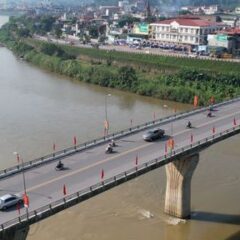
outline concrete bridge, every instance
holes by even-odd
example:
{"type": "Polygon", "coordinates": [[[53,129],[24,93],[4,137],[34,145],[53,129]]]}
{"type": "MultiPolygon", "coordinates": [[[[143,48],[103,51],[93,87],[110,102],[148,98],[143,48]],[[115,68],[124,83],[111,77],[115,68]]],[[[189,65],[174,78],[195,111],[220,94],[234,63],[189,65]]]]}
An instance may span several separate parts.
{"type": "Polygon", "coordinates": [[[0,213],[0,240],[25,240],[29,229],[29,226],[67,208],[79,203],[116,186],[159,167],[166,166],[167,182],[165,200],[165,212],[175,217],[184,218],[190,217],[191,211],[191,178],[199,160],[200,152],[213,144],[240,133],[240,98],[214,105],[213,117],[207,117],[208,108],[202,108],[164,118],[109,135],[104,138],[96,139],[90,142],[69,148],[29,162],[0,171],[0,183],[1,195],[8,193],[20,193],[24,192],[22,177],[24,172],[26,187],[26,191],[30,200],[30,205],[28,209],[22,208],[19,213],[15,208],[0,213]],[[166,136],[158,141],[148,142],[143,141],[142,135],[147,129],[159,127],[165,130],[166,136]],[[116,140],[117,146],[113,154],[105,155],[104,150],[106,145],[112,137],[116,140]],[[63,171],[55,171],[55,165],[60,158],[67,168],[63,171]],[[186,123],[190,120],[193,125],[193,129],[186,129],[186,123]],[[174,139],[174,143],[169,146],[169,139],[174,139]]]}

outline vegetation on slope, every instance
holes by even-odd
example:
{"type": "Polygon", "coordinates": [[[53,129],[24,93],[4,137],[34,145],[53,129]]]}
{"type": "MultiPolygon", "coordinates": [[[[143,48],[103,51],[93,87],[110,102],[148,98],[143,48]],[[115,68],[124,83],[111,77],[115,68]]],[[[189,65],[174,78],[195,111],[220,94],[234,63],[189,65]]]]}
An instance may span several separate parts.
{"type": "Polygon", "coordinates": [[[0,31],[0,41],[26,60],[36,65],[54,72],[62,74],[83,81],[90,83],[97,84],[101,86],[116,88],[133,92],[138,94],[176,101],[186,103],[192,103],[194,95],[198,95],[200,105],[204,105],[209,104],[209,100],[213,95],[217,101],[235,97],[240,95],[240,76],[239,63],[223,62],[204,60],[170,57],[151,55],[135,54],[112,51],[106,51],[95,49],[75,48],[77,47],[55,45],[51,43],[37,41],[30,38],[24,38],[18,29],[10,23],[0,31]]]}

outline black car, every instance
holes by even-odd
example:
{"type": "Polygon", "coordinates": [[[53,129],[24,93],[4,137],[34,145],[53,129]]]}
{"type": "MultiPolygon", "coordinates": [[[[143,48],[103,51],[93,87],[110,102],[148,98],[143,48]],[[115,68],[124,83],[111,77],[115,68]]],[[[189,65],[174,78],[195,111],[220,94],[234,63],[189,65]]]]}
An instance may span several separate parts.
{"type": "Polygon", "coordinates": [[[142,136],[145,141],[151,141],[156,140],[163,137],[165,133],[166,132],[162,129],[152,129],[154,130],[150,130],[147,132],[142,136]]]}

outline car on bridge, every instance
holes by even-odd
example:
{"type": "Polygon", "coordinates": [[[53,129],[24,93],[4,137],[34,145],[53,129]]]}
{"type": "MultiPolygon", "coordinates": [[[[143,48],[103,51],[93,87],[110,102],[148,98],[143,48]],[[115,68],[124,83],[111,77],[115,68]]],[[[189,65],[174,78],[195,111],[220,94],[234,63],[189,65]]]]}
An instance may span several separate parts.
{"type": "Polygon", "coordinates": [[[6,210],[8,208],[18,204],[18,203],[21,204],[23,203],[23,199],[22,196],[15,194],[7,194],[0,197],[0,210],[6,210]]]}
{"type": "Polygon", "coordinates": [[[155,129],[147,131],[147,132],[142,136],[145,141],[152,141],[162,138],[164,136],[165,132],[163,129],[155,129]]]}

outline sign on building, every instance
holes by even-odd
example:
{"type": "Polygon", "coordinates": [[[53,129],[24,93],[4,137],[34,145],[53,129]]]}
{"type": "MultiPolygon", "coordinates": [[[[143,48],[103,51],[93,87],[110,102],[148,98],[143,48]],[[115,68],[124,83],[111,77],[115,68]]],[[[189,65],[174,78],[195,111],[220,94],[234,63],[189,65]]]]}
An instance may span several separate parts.
{"type": "Polygon", "coordinates": [[[133,33],[135,34],[144,35],[148,35],[149,28],[149,24],[145,23],[137,23],[139,24],[135,24],[133,29],[133,33]]]}
{"type": "Polygon", "coordinates": [[[208,37],[208,45],[214,47],[223,47],[228,48],[229,43],[228,36],[224,34],[219,34],[215,35],[213,34],[209,34],[208,37]]]}
{"type": "Polygon", "coordinates": [[[216,40],[220,42],[226,42],[228,39],[227,35],[222,34],[218,34],[217,36],[216,34],[216,40]]]}

